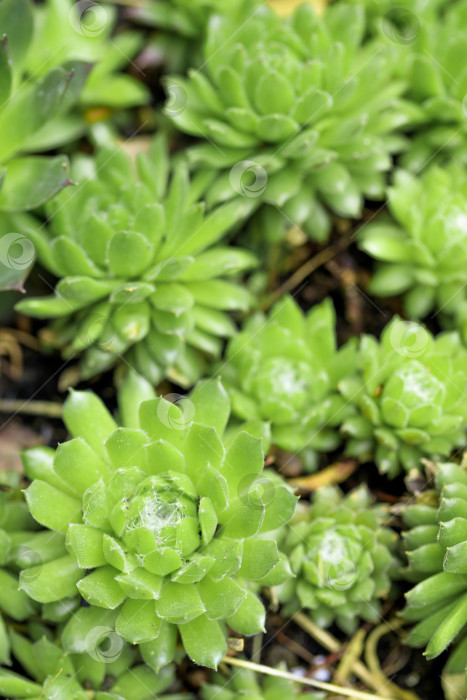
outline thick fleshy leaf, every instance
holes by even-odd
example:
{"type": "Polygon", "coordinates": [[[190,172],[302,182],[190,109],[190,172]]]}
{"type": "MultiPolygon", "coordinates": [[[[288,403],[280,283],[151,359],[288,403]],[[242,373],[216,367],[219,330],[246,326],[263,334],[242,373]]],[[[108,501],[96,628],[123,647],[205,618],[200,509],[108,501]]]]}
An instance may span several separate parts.
{"type": "Polygon", "coordinates": [[[195,619],[179,626],[180,633],[184,647],[191,659],[202,666],[206,666],[209,668],[216,669],[227,651],[227,645],[224,634],[218,622],[209,619],[204,614],[195,619]]]}
{"type": "Polygon", "coordinates": [[[159,597],[164,578],[141,568],[137,568],[130,572],[120,573],[115,577],[123,591],[131,598],[138,600],[146,600],[155,599],[159,597]]]}
{"type": "Polygon", "coordinates": [[[249,591],[245,599],[236,613],[227,619],[228,625],[241,634],[249,635],[256,634],[264,630],[265,618],[265,612],[264,607],[258,597],[249,591]]]}
{"type": "Polygon", "coordinates": [[[204,606],[195,585],[193,584],[183,584],[168,582],[163,587],[160,597],[156,603],[156,609],[159,616],[166,621],[175,624],[182,624],[198,617],[204,612],[204,606]]]}
{"type": "Polygon", "coordinates": [[[245,578],[255,580],[261,579],[270,573],[279,560],[279,554],[275,540],[259,540],[246,540],[244,544],[242,561],[242,565],[238,571],[238,575],[245,578]]]}
{"type": "Polygon", "coordinates": [[[109,459],[113,467],[117,469],[129,465],[140,467],[144,469],[146,465],[146,453],[144,448],[147,442],[147,436],[140,430],[124,428],[119,428],[111,434],[105,443],[106,448],[109,459]]]}
{"type": "Polygon", "coordinates": [[[145,237],[140,234],[135,232],[126,231],[117,233],[109,241],[107,254],[109,267],[112,273],[117,277],[130,279],[139,275],[148,267],[151,261],[151,255],[152,249],[150,244],[145,237]]]}
{"type": "Polygon", "coordinates": [[[459,600],[446,621],[442,623],[430,640],[425,653],[428,659],[434,658],[440,654],[458,634],[467,622],[467,594],[464,594],[459,600]]]}
{"type": "Polygon", "coordinates": [[[18,589],[18,579],[9,573],[4,569],[0,569],[0,609],[14,619],[20,621],[28,618],[36,612],[36,605],[24,591],[18,589]]]}
{"type": "Polygon", "coordinates": [[[216,380],[208,380],[199,382],[193,391],[190,395],[190,400],[194,408],[194,420],[199,423],[214,427],[221,437],[227,424],[230,412],[230,399],[219,378],[216,380]]]}
{"type": "Polygon", "coordinates": [[[112,417],[96,394],[90,392],[72,391],[64,404],[63,418],[66,425],[73,437],[82,437],[98,455],[104,459],[106,458],[105,441],[118,427],[112,417]]]}
{"type": "Polygon", "coordinates": [[[70,522],[80,523],[82,521],[81,510],[81,502],[75,498],[71,497],[45,482],[35,479],[25,492],[25,496],[31,513],[36,520],[46,527],[61,532],[66,533],[70,522]]]}
{"type": "Polygon", "coordinates": [[[72,184],[69,179],[68,160],[65,156],[58,156],[51,158],[37,156],[20,158],[9,162],[5,182],[0,192],[0,211],[14,212],[35,209],[49,199],[66,186],[72,184]]]}
{"type": "Polygon", "coordinates": [[[90,569],[107,564],[103,550],[103,535],[102,531],[88,525],[74,524],[70,524],[67,532],[66,545],[69,551],[75,559],[79,567],[83,569],[90,569]]]}
{"type": "Polygon", "coordinates": [[[65,651],[73,653],[93,652],[99,643],[105,640],[105,630],[109,631],[114,629],[115,622],[118,616],[118,612],[91,606],[92,607],[80,607],[69,620],[65,626],[62,633],[62,640],[65,651]]]}
{"type": "Polygon", "coordinates": [[[140,428],[139,415],[139,405],[144,401],[148,401],[156,398],[156,394],[153,388],[148,381],[135,372],[131,370],[120,387],[118,396],[120,413],[121,413],[123,424],[126,428],[140,428]]]}
{"type": "Polygon", "coordinates": [[[18,698],[30,698],[39,697],[43,690],[42,685],[35,683],[12,671],[4,669],[0,669],[0,693],[3,697],[18,698]]]}
{"type": "Polygon", "coordinates": [[[47,603],[56,601],[76,595],[76,585],[83,573],[71,556],[66,556],[55,560],[26,570],[20,574],[19,586],[23,590],[33,599],[41,603],[47,603]]]}
{"type": "Polygon", "coordinates": [[[110,609],[115,609],[122,603],[125,598],[125,594],[119,584],[114,578],[120,572],[112,567],[107,565],[94,570],[94,571],[77,583],[77,587],[82,596],[90,603],[97,606],[110,609]]]}
{"type": "Polygon", "coordinates": [[[141,644],[140,649],[142,657],[146,664],[152,668],[157,672],[172,661],[175,653],[178,635],[177,626],[164,622],[162,622],[158,637],[154,640],[150,642],[141,644]]]}
{"type": "Polygon", "coordinates": [[[206,577],[197,584],[197,588],[206,610],[206,615],[209,619],[224,620],[232,615],[236,613],[246,596],[246,591],[233,580],[229,577],[219,581],[213,581],[210,577],[206,577]]]}
{"type": "Polygon", "coordinates": [[[157,637],[161,626],[161,621],[156,612],[154,601],[146,600],[136,600],[128,599],[123,605],[116,623],[115,631],[132,644],[138,644],[150,641],[157,637]]]}
{"type": "Polygon", "coordinates": [[[80,496],[93,484],[100,479],[108,476],[109,470],[107,466],[89,446],[87,442],[82,438],[75,438],[59,445],[57,449],[54,461],[54,472],[64,481],[80,496]]]}
{"type": "Polygon", "coordinates": [[[258,476],[262,471],[264,464],[264,458],[261,439],[255,437],[243,431],[237,434],[227,450],[221,472],[226,479],[228,483],[231,496],[238,496],[243,493],[247,494],[246,499],[253,488],[258,476]]]}

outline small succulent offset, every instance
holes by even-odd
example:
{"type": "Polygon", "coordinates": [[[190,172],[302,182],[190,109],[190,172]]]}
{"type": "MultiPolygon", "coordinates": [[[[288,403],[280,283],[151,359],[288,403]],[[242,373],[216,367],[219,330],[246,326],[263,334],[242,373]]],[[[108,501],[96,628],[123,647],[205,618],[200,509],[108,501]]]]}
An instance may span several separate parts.
{"type": "MultiPolygon", "coordinates": [[[[171,684],[173,679],[173,669],[168,667],[158,674],[148,666],[142,663],[138,652],[114,633],[114,638],[105,637],[105,628],[96,627],[93,634],[86,640],[79,640],[88,644],[87,653],[67,653],[56,638],[50,627],[38,622],[27,624],[28,637],[13,630],[10,634],[13,654],[17,665],[22,667],[24,674],[0,668],[0,697],[11,698],[29,698],[57,700],[112,700],[153,700],[171,684]],[[107,647],[103,652],[98,645],[107,643],[107,647]]],[[[167,700],[172,697],[165,695],[167,700]]]]}
{"type": "Polygon", "coordinates": [[[242,195],[260,203],[268,203],[281,210],[277,215],[303,227],[313,237],[321,240],[327,238],[331,223],[328,208],[340,215],[355,217],[360,213],[364,198],[379,199],[384,196],[386,173],[391,168],[391,154],[402,149],[404,142],[398,134],[398,128],[409,119],[413,108],[398,98],[405,88],[402,81],[391,81],[398,50],[396,45],[362,44],[365,28],[364,9],[339,3],[329,8],[320,18],[309,3],[303,3],[291,18],[281,18],[263,4],[241,27],[225,16],[211,18],[204,53],[205,67],[184,77],[173,75],[165,80],[170,98],[165,112],[180,130],[207,140],[190,148],[188,154],[195,167],[210,169],[213,180],[206,199],[211,204],[242,195]],[[179,100],[171,99],[176,92],[179,100]]]}
{"type": "Polygon", "coordinates": [[[20,587],[33,599],[46,605],[83,597],[90,606],[78,608],[63,630],[64,641],[75,629],[77,639],[84,639],[89,631],[99,625],[113,629],[128,642],[139,645],[144,661],[156,670],[172,661],[179,631],[185,652],[196,662],[215,669],[226,652],[226,625],[245,635],[258,633],[264,626],[265,610],[259,598],[249,590],[249,581],[261,582],[271,576],[276,584],[291,575],[285,557],[280,555],[275,541],[263,535],[285,524],[293,514],[297,499],[281,478],[273,473],[263,475],[263,455],[260,439],[239,430],[224,448],[222,437],[230,412],[229,398],[218,380],[200,382],[184,405],[184,410],[161,397],[155,398],[151,386],[140,377],[131,374],[123,384],[119,398],[123,427],[119,427],[97,396],[90,392],[72,392],[64,407],[64,421],[73,439],[60,445],[55,453],[42,447],[24,455],[25,470],[32,483],[25,493],[31,513],[41,525],[61,535],[68,552],[42,565],[35,576],[20,576],[20,587]]]}
{"type": "Polygon", "coordinates": [[[232,410],[237,419],[248,421],[263,421],[270,424],[272,443],[286,450],[301,452],[308,463],[313,452],[334,450],[340,443],[341,439],[338,429],[344,419],[353,410],[339,394],[336,387],[340,381],[355,371],[355,344],[352,340],[338,351],[335,334],[335,313],[331,300],[326,300],[313,308],[305,315],[293,299],[288,296],[277,302],[268,315],[258,314],[247,320],[242,331],[229,341],[225,360],[220,367],[220,373],[232,401],[232,410]]]}
{"type": "Polygon", "coordinates": [[[465,463],[461,466],[452,463],[436,464],[435,471],[436,493],[422,492],[415,503],[406,507],[403,517],[407,530],[404,536],[409,564],[406,574],[409,581],[419,581],[406,595],[407,604],[401,615],[407,619],[417,623],[408,636],[406,643],[415,647],[426,647],[425,655],[429,660],[436,657],[454,643],[445,671],[451,674],[461,674],[466,671],[467,637],[465,630],[467,622],[467,567],[466,563],[467,541],[467,473],[465,463]]]}
{"type": "Polygon", "coordinates": [[[425,317],[430,311],[436,311],[447,326],[458,328],[467,338],[467,295],[466,291],[467,273],[467,181],[462,168],[456,163],[447,168],[432,167],[420,178],[413,177],[406,171],[396,171],[393,185],[388,192],[388,206],[392,217],[382,216],[374,223],[362,228],[357,238],[360,248],[376,259],[378,264],[369,286],[369,291],[379,296],[403,295],[404,309],[409,318],[418,319],[425,317]]]}
{"type": "Polygon", "coordinates": [[[384,328],[380,341],[366,334],[361,338],[358,354],[358,370],[355,376],[343,379],[338,386],[341,393],[354,407],[355,413],[342,424],[342,433],[348,437],[346,452],[363,460],[374,460],[380,471],[392,478],[403,470],[420,469],[422,457],[434,458],[449,456],[453,450],[465,444],[467,413],[467,353],[458,334],[444,332],[435,337],[421,325],[395,318],[384,328]]]}
{"type": "Polygon", "coordinates": [[[250,303],[250,293],[229,278],[254,266],[256,262],[253,254],[236,248],[217,245],[225,234],[248,211],[244,203],[230,202],[205,215],[203,202],[197,201],[196,181],[190,181],[183,160],[172,169],[164,137],[153,140],[149,153],[139,153],[135,164],[127,154],[115,147],[102,148],[96,157],[77,164],[76,171],[81,185],[62,194],[49,204],[50,228],[39,225],[25,228],[24,235],[31,238],[41,263],[59,279],[54,296],[21,300],[16,309],[32,316],[56,319],[48,336],[52,343],[63,348],[65,358],[81,354],[81,376],[87,378],[115,365],[123,354],[129,364],[156,385],[166,373],[180,385],[192,385],[201,373],[205,356],[219,356],[223,339],[235,333],[235,325],[227,312],[247,309],[250,303]]]}
{"type": "Polygon", "coordinates": [[[227,680],[221,673],[212,674],[209,683],[204,684],[202,688],[202,700],[297,700],[301,698],[305,700],[322,700],[323,694],[315,692],[300,692],[300,685],[279,677],[264,676],[261,682],[257,675],[248,669],[239,668],[234,671],[227,680]]]}
{"type": "Polygon", "coordinates": [[[395,553],[397,542],[397,533],[383,525],[388,516],[382,506],[372,504],[372,496],[364,485],[344,496],[340,489],[331,486],[322,488],[314,495],[312,505],[298,508],[286,531],[286,535],[280,546],[290,559],[291,567],[297,577],[286,582],[278,588],[278,599],[284,603],[284,611],[288,616],[306,607],[314,622],[321,627],[327,627],[335,622],[341,629],[350,634],[355,630],[361,619],[376,622],[379,618],[380,602],[389,596],[391,585],[391,576],[397,569],[397,559],[395,553]]]}

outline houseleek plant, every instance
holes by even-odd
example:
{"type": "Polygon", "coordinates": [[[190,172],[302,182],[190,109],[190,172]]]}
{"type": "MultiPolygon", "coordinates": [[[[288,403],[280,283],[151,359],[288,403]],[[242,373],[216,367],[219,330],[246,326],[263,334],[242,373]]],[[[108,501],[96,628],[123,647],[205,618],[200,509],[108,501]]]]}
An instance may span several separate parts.
{"type": "Polygon", "coordinates": [[[186,653],[198,663],[215,669],[226,651],[227,625],[243,635],[255,634],[264,628],[265,611],[259,598],[248,588],[248,580],[259,581],[273,574],[276,584],[289,576],[287,562],[271,537],[257,538],[285,524],[293,514],[296,500],[288,486],[275,473],[267,474],[269,488],[263,498],[263,455],[260,439],[238,430],[225,448],[221,438],[230,413],[229,398],[217,380],[199,383],[182,408],[154,394],[148,382],[132,374],[123,385],[120,395],[121,428],[97,396],[89,392],[72,392],[64,407],[64,420],[72,439],[60,445],[56,452],[41,447],[25,453],[24,468],[32,482],[25,494],[32,515],[42,526],[63,536],[67,553],[42,565],[35,576],[20,574],[20,588],[34,600],[46,605],[82,596],[89,606],[77,609],[63,630],[64,642],[75,631],[80,640],[93,628],[100,625],[114,629],[126,641],[139,644],[144,661],[156,670],[170,663],[174,655],[179,633],[186,653]]]}
{"type": "Polygon", "coordinates": [[[341,428],[343,434],[348,437],[346,452],[367,461],[374,461],[380,470],[392,478],[402,470],[420,469],[422,457],[449,456],[452,451],[465,444],[467,405],[466,393],[467,379],[467,354],[459,335],[455,333],[442,333],[435,337],[421,325],[395,318],[384,328],[380,341],[369,335],[362,336],[358,352],[358,370],[354,377],[344,378],[339,385],[340,392],[355,409],[354,415],[345,420],[341,428]]]}
{"type": "Polygon", "coordinates": [[[346,217],[357,217],[361,212],[364,197],[377,200],[383,198],[387,171],[391,168],[391,154],[402,149],[404,142],[398,131],[417,109],[400,99],[405,83],[393,79],[398,46],[363,43],[365,24],[363,8],[337,3],[320,18],[309,3],[303,3],[290,18],[282,18],[263,5],[243,24],[223,15],[211,18],[204,50],[204,66],[187,77],[176,75],[167,77],[165,83],[169,98],[165,112],[180,130],[205,140],[188,149],[193,167],[211,170],[213,182],[208,190],[207,201],[212,204],[241,195],[259,204],[265,202],[280,210],[278,216],[304,228],[311,237],[321,240],[327,238],[331,223],[329,210],[346,217]]]}
{"type": "Polygon", "coordinates": [[[420,179],[404,171],[396,172],[393,186],[389,190],[388,204],[390,215],[382,215],[374,222],[362,227],[358,236],[359,247],[377,260],[376,270],[369,284],[369,291],[378,296],[402,295],[405,311],[409,318],[418,320],[427,316],[430,312],[436,314],[445,326],[459,329],[463,336],[467,338],[467,295],[465,290],[467,261],[465,243],[467,236],[467,182],[462,169],[458,164],[453,164],[448,168],[432,167],[420,179]]]}
{"type": "Polygon", "coordinates": [[[36,247],[39,261],[59,279],[54,295],[42,298],[27,298],[19,302],[16,309],[35,317],[55,320],[47,339],[64,350],[64,356],[70,358],[81,354],[81,377],[86,378],[115,365],[120,358],[156,384],[168,373],[178,384],[191,385],[202,373],[204,358],[220,355],[223,339],[235,333],[235,326],[228,312],[249,309],[250,294],[231,278],[256,265],[252,253],[221,244],[222,237],[246,215],[247,207],[240,201],[232,201],[205,215],[203,203],[197,200],[196,182],[190,182],[183,160],[172,168],[164,137],[153,140],[149,153],[139,153],[135,164],[123,150],[112,146],[101,149],[96,158],[77,163],[76,172],[80,185],[56,198],[49,206],[50,226],[27,227],[24,232],[36,247]]]}
{"type": "Polygon", "coordinates": [[[395,574],[397,567],[396,549],[397,534],[383,524],[389,515],[382,506],[372,504],[371,493],[363,486],[345,495],[336,487],[324,487],[314,494],[311,506],[305,505],[298,508],[294,517],[285,530],[285,536],[280,546],[288,554],[295,577],[278,587],[278,599],[284,603],[284,613],[290,615],[304,608],[308,610],[312,620],[321,628],[336,624],[348,634],[354,632],[361,620],[377,622],[380,616],[380,604],[389,594],[391,586],[391,574],[395,574]]]}
{"type": "Polygon", "coordinates": [[[245,323],[243,329],[229,343],[225,359],[220,366],[220,373],[232,400],[232,410],[237,419],[249,422],[262,421],[270,424],[272,443],[286,450],[300,453],[309,466],[315,462],[316,452],[334,450],[341,442],[339,428],[346,416],[352,413],[352,409],[337,391],[338,383],[356,370],[356,349],[353,340],[338,350],[335,333],[335,313],[331,300],[326,300],[304,314],[292,297],[287,296],[275,304],[267,315],[257,313],[245,323]]]}

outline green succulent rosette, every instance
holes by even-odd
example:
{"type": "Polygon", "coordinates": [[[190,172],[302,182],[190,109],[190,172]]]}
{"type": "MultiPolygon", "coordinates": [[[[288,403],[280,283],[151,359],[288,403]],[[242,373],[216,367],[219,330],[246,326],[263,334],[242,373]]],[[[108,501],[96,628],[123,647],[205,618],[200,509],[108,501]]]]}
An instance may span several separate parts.
{"type": "Polygon", "coordinates": [[[236,23],[220,15],[211,19],[204,49],[204,67],[186,77],[175,75],[164,80],[170,98],[165,111],[180,130],[206,140],[188,149],[188,155],[194,168],[215,170],[207,196],[209,205],[240,195],[254,202],[272,205],[286,227],[292,223],[305,229],[312,238],[324,240],[329,233],[331,222],[329,210],[345,217],[360,215],[364,198],[381,199],[385,193],[386,173],[391,168],[391,155],[404,147],[404,140],[397,132],[413,115],[414,108],[400,99],[405,83],[393,79],[398,46],[364,43],[365,25],[363,8],[338,4],[319,17],[307,2],[289,18],[281,18],[264,5],[246,23],[236,23]]]}
{"type": "Polygon", "coordinates": [[[348,439],[345,452],[366,461],[374,461],[380,471],[392,478],[402,470],[420,469],[423,456],[432,459],[449,456],[453,450],[465,444],[467,406],[466,397],[467,375],[467,358],[466,351],[458,334],[444,332],[435,337],[421,325],[395,317],[383,330],[380,341],[371,336],[362,336],[358,352],[358,369],[355,376],[343,379],[339,384],[340,392],[354,408],[355,413],[342,424],[341,431],[348,439]]]}
{"type": "Polygon", "coordinates": [[[229,343],[225,359],[219,370],[232,401],[232,411],[237,420],[252,422],[262,421],[270,425],[272,443],[286,450],[303,453],[308,464],[317,452],[329,452],[340,444],[341,438],[338,429],[344,419],[352,410],[336,389],[340,380],[354,372],[356,359],[355,344],[351,341],[338,350],[335,333],[335,313],[331,300],[326,300],[305,314],[291,297],[287,296],[274,305],[268,315],[258,314],[248,319],[243,328],[229,343]]]}
{"type": "MultiPolygon", "coordinates": [[[[169,667],[158,673],[142,662],[136,647],[132,647],[117,635],[104,627],[96,627],[84,640],[80,639],[78,645],[87,647],[83,653],[70,653],[65,651],[51,628],[41,623],[36,622],[27,624],[28,637],[15,631],[10,632],[11,645],[16,664],[17,672],[0,668],[0,697],[11,698],[27,698],[51,700],[148,700],[158,699],[160,693],[170,686],[173,680],[173,668],[169,667]],[[18,672],[18,666],[22,668],[23,674],[18,672]],[[106,647],[103,651],[99,645],[106,647]]],[[[175,700],[175,696],[163,695],[168,700],[175,700]]]]}
{"type": "Polygon", "coordinates": [[[25,227],[24,233],[36,247],[40,262],[59,279],[54,296],[26,299],[19,302],[16,309],[35,317],[55,320],[47,339],[61,348],[66,359],[81,354],[81,377],[86,378],[115,365],[121,357],[156,385],[166,374],[184,387],[193,384],[203,371],[205,358],[220,355],[223,339],[235,333],[235,325],[228,312],[248,309],[251,295],[231,278],[256,265],[255,257],[249,252],[219,244],[225,233],[241,220],[248,209],[240,202],[230,202],[205,215],[203,203],[197,200],[197,183],[190,180],[183,161],[171,168],[165,140],[157,137],[152,143],[149,153],[139,153],[134,164],[129,156],[115,146],[101,149],[96,157],[76,164],[76,173],[81,183],[77,188],[56,198],[49,206],[50,228],[40,225],[25,227]]]}
{"type": "Polygon", "coordinates": [[[322,700],[323,695],[314,691],[301,693],[300,685],[279,677],[264,676],[261,680],[257,675],[248,669],[236,668],[227,679],[221,673],[213,674],[208,682],[202,686],[202,700],[297,700],[297,698],[304,698],[304,700],[322,700]]]}
{"type": "Polygon", "coordinates": [[[408,566],[404,573],[408,580],[418,582],[406,595],[406,608],[401,612],[404,618],[415,623],[406,641],[408,645],[419,648],[426,648],[424,654],[428,659],[433,659],[447,649],[451,649],[445,671],[447,675],[465,674],[467,666],[467,572],[465,553],[467,549],[467,475],[465,464],[461,466],[451,463],[444,463],[435,465],[435,492],[421,492],[415,502],[405,507],[403,514],[406,530],[404,537],[408,560],[408,566]]]}
{"type": "Polygon", "coordinates": [[[25,492],[30,511],[40,524],[64,538],[68,553],[41,566],[36,576],[20,577],[20,586],[33,600],[52,605],[81,596],[90,605],[77,609],[63,630],[64,640],[70,632],[82,639],[96,626],[110,627],[131,644],[139,643],[144,662],[157,669],[171,662],[179,633],[186,653],[198,664],[216,668],[226,650],[227,625],[246,636],[263,630],[265,612],[261,602],[247,587],[250,580],[258,582],[273,574],[275,583],[290,576],[286,559],[279,554],[276,541],[258,536],[276,529],[291,518],[297,501],[288,486],[274,473],[263,475],[263,455],[260,439],[238,430],[225,447],[221,438],[230,413],[229,398],[217,380],[199,383],[182,410],[162,397],[156,398],[150,385],[132,374],[121,389],[120,408],[124,427],[119,427],[97,396],[89,392],[72,392],[64,407],[64,421],[73,439],[60,445],[56,452],[39,448],[25,452],[24,465],[32,484],[25,492]],[[270,487],[263,498],[265,477],[270,487]]]}
{"type": "Polygon", "coordinates": [[[377,260],[376,269],[369,286],[369,291],[375,295],[386,296],[403,294],[404,311],[412,319],[420,319],[435,311],[446,326],[457,328],[467,338],[467,296],[465,291],[467,262],[466,244],[467,236],[467,183],[462,168],[453,163],[449,168],[432,167],[420,178],[415,178],[406,171],[397,171],[393,185],[389,190],[388,204],[390,215],[380,216],[375,222],[363,227],[358,236],[359,247],[377,260]]]}
{"type": "Polygon", "coordinates": [[[380,602],[389,596],[391,585],[391,576],[397,568],[395,550],[397,543],[397,534],[383,523],[389,516],[382,506],[372,504],[372,498],[367,488],[363,486],[345,495],[336,487],[324,487],[314,494],[312,505],[299,508],[287,528],[280,546],[289,558],[295,577],[278,587],[278,598],[284,605],[283,610],[286,615],[292,615],[304,608],[319,627],[323,628],[335,623],[346,633],[351,634],[362,620],[377,622],[380,617],[380,602]]]}

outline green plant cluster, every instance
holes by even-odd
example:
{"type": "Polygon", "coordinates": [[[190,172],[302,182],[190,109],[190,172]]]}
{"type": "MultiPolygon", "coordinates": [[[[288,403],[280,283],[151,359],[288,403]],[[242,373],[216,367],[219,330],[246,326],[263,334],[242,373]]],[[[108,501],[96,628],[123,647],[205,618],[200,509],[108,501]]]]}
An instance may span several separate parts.
{"type": "MultiPolygon", "coordinates": [[[[7,412],[37,374],[20,344],[63,364],[17,409],[39,413],[35,395],[73,386],[61,409],[66,432],[42,431],[43,444],[22,452],[23,472],[0,471],[0,697],[54,700],[192,700],[182,685],[189,663],[207,667],[202,700],[298,700],[300,677],[280,669],[263,681],[246,667],[226,674],[227,653],[253,635],[253,659],[272,610],[288,620],[304,610],[317,641],[333,653],[339,645],[325,629],[352,640],[340,663],[337,680],[365,634],[386,615],[401,614],[402,578],[410,586],[402,623],[416,623],[404,641],[432,659],[449,649],[448,676],[464,676],[467,666],[467,470],[460,456],[467,442],[467,119],[466,0],[334,1],[321,14],[307,0],[286,15],[260,0],[150,0],[140,3],[57,0],[0,0],[0,287],[17,295],[7,310],[13,329],[0,332],[0,354],[12,355],[4,380],[7,412]],[[435,487],[418,492],[425,468],[435,487]],[[368,273],[368,255],[377,262],[368,273]]],[[[357,671],[365,683],[376,663],[370,635],[357,671]]],[[[324,697],[310,690],[307,700],[324,697]]]]}

